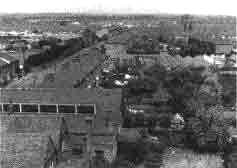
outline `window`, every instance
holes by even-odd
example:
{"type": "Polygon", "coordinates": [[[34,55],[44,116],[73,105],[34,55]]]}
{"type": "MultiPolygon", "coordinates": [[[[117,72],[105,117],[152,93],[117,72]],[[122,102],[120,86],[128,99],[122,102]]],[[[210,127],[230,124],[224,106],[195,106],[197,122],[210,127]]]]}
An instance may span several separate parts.
{"type": "Polygon", "coordinates": [[[94,105],[77,105],[77,112],[81,114],[95,114],[94,107],[94,105]]]}
{"type": "Polygon", "coordinates": [[[2,104],[0,104],[0,112],[4,111],[3,110],[2,108],[2,104]]]}
{"type": "Polygon", "coordinates": [[[59,113],[75,113],[75,106],[73,105],[59,105],[58,107],[59,113]]]}
{"type": "Polygon", "coordinates": [[[12,110],[10,104],[3,104],[3,112],[20,112],[20,108],[19,104],[12,104],[12,108],[13,108],[12,110]]]}
{"type": "Polygon", "coordinates": [[[43,113],[57,113],[57,109],[56,105],[40,105],[40,112],[43,113]]]}
{"type": "Polygon", "coordinates": [[[37,114],[38,110],[38,105],[36,104],[22,104],[22,112],[36,112],[37,114]]]}

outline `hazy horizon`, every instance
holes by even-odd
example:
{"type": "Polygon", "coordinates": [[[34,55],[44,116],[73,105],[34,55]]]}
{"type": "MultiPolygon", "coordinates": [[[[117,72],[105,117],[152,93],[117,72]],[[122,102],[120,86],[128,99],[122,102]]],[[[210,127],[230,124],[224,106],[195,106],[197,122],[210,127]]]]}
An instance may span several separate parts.
{"type": "Polygon", "coordinates": [[[121,0],[114,2],[115,1],[103,0],[98,1],[90,0],[83,1],[73,0],[62,0],[58,1],[54,0],[42,0],[38,1],[26,0],[9,0],[0,3],[0,14],[23,14],[46,13],[60,13],[99,14],[125,15],[128,14],[166,14],[177,15],[181,14],[202,15],[212,15],[233,16],[237,15],[234,3],[234,0],[227,0],[219,2],[215,0],[203,0],[195,1],[185,0],[175,1],[167,0],[163,1],[157,0],[138,0],[140,1],[132,0],[121,0]]]}

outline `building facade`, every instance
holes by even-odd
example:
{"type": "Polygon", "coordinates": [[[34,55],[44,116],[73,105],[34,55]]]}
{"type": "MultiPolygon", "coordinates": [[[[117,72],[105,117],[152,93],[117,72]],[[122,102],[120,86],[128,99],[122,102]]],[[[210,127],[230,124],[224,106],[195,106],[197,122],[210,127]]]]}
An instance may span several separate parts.
{"type": "Polygon", "coordinates": [[[19,65],[19,61],[16,59],[12,57],[6,53],[0,53],[0,85],[4,85],[5,84],[11,80],[15,77],[16,77],[17,73],[17,69],[19,65]]]}

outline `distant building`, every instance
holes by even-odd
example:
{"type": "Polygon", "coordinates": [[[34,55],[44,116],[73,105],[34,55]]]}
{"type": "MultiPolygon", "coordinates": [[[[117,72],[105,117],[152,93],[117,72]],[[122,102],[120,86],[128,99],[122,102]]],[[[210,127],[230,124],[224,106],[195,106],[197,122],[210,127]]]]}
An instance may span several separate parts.
{"type": "Polygon", "coordinates": [[[230,54],[233,49],[233,44],[231,42],[225,41],[217,41],[215,45],[216,51],[215,49],[215,54],[218,55],[225,55],[230,54]]]}
{"type": "Polygon", "coordinates": [[[130,54],[126,53],[126,49],[125,45],[119,44],[107,44],[106,46],[105,44],[106,50],[106,55],[108,55],[111,59],[113,63],[119,63],[120,65],[125,64],[131,65],[135,65],[138,63],[145,64],[149,66],[150,65],[156,64],[159,56],[158,52],[157,54],[130,54]]]}
{"type": "Polygon", "coordinates": [[[2,84],[6,84],[7,82],[11,80],[17,75],[16,72],[17,74],[17,69],[19,65],[19,60],[15,58],[10,56],[9,54],[2,52],[0,52],[0,85],[2,84]]]}
{"type": "Polygon", "coordinates": [[[237,67],[230,67],[224,66],[226,67],[222,67],[220,70],[220,74],[224,74],[233,75],[237,76],[237,67]]]}
{"type": "Polygon", "coordinates": [[[213,55],[207,56],[209,55],[203,55],[203,57],[204,61],[205,61],[209,64],[213,65],[217,65],[219,67],[223,67],[226,61],[226,58],[224,54],[220,55],[213,55]]]}

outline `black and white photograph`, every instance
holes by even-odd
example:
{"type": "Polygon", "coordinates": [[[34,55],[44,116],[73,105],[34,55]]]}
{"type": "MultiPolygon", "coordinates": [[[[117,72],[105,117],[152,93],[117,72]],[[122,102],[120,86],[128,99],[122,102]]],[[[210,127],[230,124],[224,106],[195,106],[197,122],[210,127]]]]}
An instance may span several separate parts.
{"type": "Polygon", "coordinates": [[[186,0],[122,0],[116,1],[104,0],[1,0],[0,5],[0,168],[237,168],[237,28],[237,3],[233,0],[200,0],[196,1],[186,0]]]}

